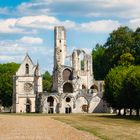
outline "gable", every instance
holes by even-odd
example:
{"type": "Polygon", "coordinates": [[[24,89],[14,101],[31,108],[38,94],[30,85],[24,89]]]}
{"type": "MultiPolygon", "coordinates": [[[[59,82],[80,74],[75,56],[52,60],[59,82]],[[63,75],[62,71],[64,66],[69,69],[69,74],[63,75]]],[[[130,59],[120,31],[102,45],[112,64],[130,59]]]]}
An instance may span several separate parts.
{"type": "Polygon", "coordinates": [[[34,73],[34,68],[35,66],[28,54],[27,53],[24,59],[17,72],[16,73],[17,76],[22,76],[29,75],[33,75],[34,73]]]}

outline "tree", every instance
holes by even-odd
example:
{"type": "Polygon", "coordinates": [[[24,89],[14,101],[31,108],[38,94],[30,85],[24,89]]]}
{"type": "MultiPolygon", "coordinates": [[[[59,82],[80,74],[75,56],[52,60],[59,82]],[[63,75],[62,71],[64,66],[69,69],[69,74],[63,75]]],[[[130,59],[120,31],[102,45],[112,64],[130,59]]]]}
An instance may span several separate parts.
{"type": "Polygon", "coordinates": [[[119,115],[121,109],[126,107],[126,102],[125,104],[126,98],[126,96],[124,96],[124,89],[123,91],[124,86],[123,84],[127,74],[133,67],[134,66],[126,67],[122,66],[118,66],[118,67],[111,69],[111,70],[107,75],[105,79],[105,91],[103,97],[103,99],[107,101],[107,104],[108,102],[110,106],[116,109],[119,109],[119,115]]]}
{"type": "Polygon", "coordinates": [[[134,47],[135,53],[136,51],[135,56],[135,64],[140,64],[140,27],[138,28],[137,28],[133,35],[134,39],[134,46],[133,44],[134,47]]]}
{"type": "Polygon", "coordinates": [[[139,65],[140,63],[140,28],[137,28],[135,32],[129,28],[127,27],[120,27],[116,30],[115,30],[111,33],[110,34],[106,42],[103,46],[98,44],[96,46],[93,50],[92,52],[93,64],[93,68],[95,79],[99,80],[103,80],[110,70],[110,69],[115,67],[119,65],[127,66],[128,65],[139,65]]]}
{"type": "Polygon", "coordinates": [[[136,109],[137,116],[139,116],[140,102],[140,66],[136,66],[128,73],[127,74],[127,75],[124,81],[124,87],[123,85],[124,90],[125,98],[127,102],[126,106],[132,110],[132,108],[136,109]]]}
{"type": "Polygon", "coordinates": [[[8,107],[12,105],[12,101],[13,87],[13,76],[19,67],[19,64],[13,63],[9,63],[5,64],[0,64],[0,103],[1,101],[0,105],[1,103],[4,107],[6,106],[8,107]]]}
{"type": "Polygon", "coordinates": [[[94,74],[96,80],[100,80],[104,79],[105,75],[104,74],[104,66],[105,62],[103,56],[104,56],[105,48],[101,45],[97,44],[96,46],[92,51],[93,66],[93,70],[94,74]]]}
{"type": "MultiPolygon", "coordinates": [[[[127,27],[120,27],[116,30],[115,30],[112,32],[107,40],[107,41],[104,46],[105,47],[105,51],[104,60],[106,60],[107,64],[105,67],[105,76],[109,71],[110,69],[117,66],[121,60],[119,59],[125,58],[125,64],[126,62],[126,55],[128,55],[129,53],[129,58],[131,54],[132,61],[131,59],[132,62],[133,60],[134,55],[135,57],[135,53],[136,51],[134,49],[134,39],[133,34],[134,32],[130,29],[127,27]]],[[[130,59],[127,60],[130,61],[130,59]]]]}
{"type": "Polygon", "coordinates": [[[52,88],[52,77],[48,71],[46,71],[43,75],[43,90],[46,91],[50,92],[52,88]]]}
{"type": "Polygon", "coordinates": [[[119,65],[125,66],[129,66],[134,64],[135,58],[131,55],[133,54],[127,53],[125,53],[120,56],[120,60],[118,62],[119,65]]]}

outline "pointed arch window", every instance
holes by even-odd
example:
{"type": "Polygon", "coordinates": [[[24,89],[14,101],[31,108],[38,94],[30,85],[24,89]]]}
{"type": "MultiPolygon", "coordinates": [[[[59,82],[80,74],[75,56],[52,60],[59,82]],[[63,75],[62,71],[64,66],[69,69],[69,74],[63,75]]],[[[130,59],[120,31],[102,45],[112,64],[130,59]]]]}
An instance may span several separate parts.
{"type": "Polygon", "coordinates": [[[25,74],[29,74],[29,64],[26,64],[25,67],[25,74]]]}

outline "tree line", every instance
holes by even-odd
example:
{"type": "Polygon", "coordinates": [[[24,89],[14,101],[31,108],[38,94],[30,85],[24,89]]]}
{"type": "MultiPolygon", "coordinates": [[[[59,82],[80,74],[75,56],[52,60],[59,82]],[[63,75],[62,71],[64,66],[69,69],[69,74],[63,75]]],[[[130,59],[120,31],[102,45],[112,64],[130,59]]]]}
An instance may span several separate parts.
{"type": "Polygon", "coordinates": [[[105,99],[109,105],[115,109],[119,109],[119,115],[121,109],[124,109],[124,116],[126,113],[126,109],[130,109],[130,115],[132,115],[132,110],[134,109],[136,110],[136,114],[139,115],[140,105],[140,28],[138,28],[134,31],[132,30],[128,27],[119,27],[118,29],[113,31],[109,36],[105,44],[103,45],[97,44],[95,48],[94,48],[92,52],[93,64],[93,68],[95,79],[100,80],[105,80],[105,89],[103,97],[104,101],[105,99]]]}

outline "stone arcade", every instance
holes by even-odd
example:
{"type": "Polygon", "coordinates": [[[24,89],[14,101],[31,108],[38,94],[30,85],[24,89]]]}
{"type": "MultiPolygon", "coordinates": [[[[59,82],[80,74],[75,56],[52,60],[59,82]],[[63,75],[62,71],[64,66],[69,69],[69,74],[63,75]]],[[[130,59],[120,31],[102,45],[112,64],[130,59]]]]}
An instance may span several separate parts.
{"type": "Polygon", "coordinates": [[[88,54],[83,50],[79,49],[74,50],[70,58],[70,64],[66,66],[67,55],[66,48],[67,50],[66,39],[66,32],[64,26],[56,26],[54,30],[54,57],[53,80],[53,87],[51,93],[47,93],[42,91],[42,78],[39,69],[39,65],[34,65],[31,59],[28,54],[26,56],[24,60],[19,69],[14,77],[13,98],[13,112],[31,112],[54,113],[81,113],[86,112],[90,113],[95,112],[107,112],[108,108],[102,99],[104,81],[95,81],[93,74],[92,65],[92,56],[88,54]]]}

